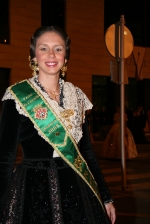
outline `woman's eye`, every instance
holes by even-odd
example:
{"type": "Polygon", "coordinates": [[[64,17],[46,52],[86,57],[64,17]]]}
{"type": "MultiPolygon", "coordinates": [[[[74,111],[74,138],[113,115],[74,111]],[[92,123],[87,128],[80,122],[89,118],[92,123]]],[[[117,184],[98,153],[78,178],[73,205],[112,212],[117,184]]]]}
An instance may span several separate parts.
{"type": "Polygon", "coordinates": [[[58,52],[63,51],[61,50],[63,49],[59,48],[54,49],[58,52]]]}
{"type": "Polygon", "coordinates": [[[44,47],[39,50],[44,51],[48,50],[46,49],[48,48],[44,48],[44,47]]]}

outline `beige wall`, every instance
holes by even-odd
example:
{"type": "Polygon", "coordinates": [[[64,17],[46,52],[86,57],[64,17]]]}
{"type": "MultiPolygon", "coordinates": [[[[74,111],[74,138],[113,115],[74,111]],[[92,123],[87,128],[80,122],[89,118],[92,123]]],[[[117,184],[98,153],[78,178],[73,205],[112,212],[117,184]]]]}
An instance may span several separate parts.
{"type": "MultiPolygon", "coordinates": [[[[71,81],[78,86],[87,94],[90,99],[92,98],[92,74],[101,75],[110,75],[109,63],[112,58],[108,52],[105,45],[104,34],[104,0],[66,0],[66,30],[71,39],[71,56],[68,65],[67,81],[71,81]]],[[[10,8],[10,30],[11,32],[10,45],[6,45],[0,44],[0,67],[11,68],[10,84],[12,84],[23,79],[31,77],[32,72],[29,67],[28,64],[29,46],[30,38],[35,29],[40,26],[41,20],[41,11],[40,0],[10,0],[11,3],[10,8]]],[[[150,78],[150,48],[147,48],[144,59],[142,70],[144,78],[150,78]]],[[[135,71],[135,63],[132,53],[126,61],[127,68],[129,77],[134,77],[135,71]]]]}
{"type": "Polygon", "coordinates": [[[109,72],[109,66],[108,61],[110,57],[105,47],[104,42],[104,32],[103,34],[104,26],[104,2],[99,0],[67,0],[66,3],[66,29],[71,39],[71,55],[70,60],[68,64],[68,68],[67,79],[77,85],[84,90],[91,100],[92,88],[92,74],[98,74],[107,75],[109,72]]]}

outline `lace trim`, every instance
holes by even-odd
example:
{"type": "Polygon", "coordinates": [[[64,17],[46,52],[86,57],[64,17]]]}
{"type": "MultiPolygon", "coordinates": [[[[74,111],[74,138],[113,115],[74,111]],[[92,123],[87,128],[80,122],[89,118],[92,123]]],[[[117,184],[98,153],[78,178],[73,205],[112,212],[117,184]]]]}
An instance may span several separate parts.
{"type": "Polygon", "coordinates": [[[80,88],[76,87],[71,83],[67,82],[65,82],[64,85],[64,101],[63,99],[65,109],[70,109],[74,110],[74,115],[70,117],[71,123],[73,127],[70,131],[76,142],[78,143],[82,137],[82,125],[85,121],[85,111],[90,109],[92,108],[92,104],[91,103],[87,97],[82,91],[80,88]]]}
{"type": "MultiPolygon", "coordinates": [[[[74,86],[72,83],[68,82],[64,82],[64,80],[59,80],[62,84],[64,97],[63,98],[63,104],[64,108],[57,103],[56,101],[51,99],[48,94],[41,89],[34,80],[35,79],[34,77],[28,80],[32,83],[32,84],[44,97],[51,107],[52,107],[59,118],[64,124],[66,127],[71,124],[72,128],[68,130],[76,142],[77,143],[79,142],[82,136],[82,124],[84,123],[85,119],[85,111],[91,109],[93,105],[92,104],[87,97],[82,91],[80,88],[74,86]],[[62,112],[66,109],[70,109],[74,111],[74,115],[70,116],[70,120],[68,124],[68,120],[62,117],[61,118],[60,112],[62,112]]],[[[16,108],[19,113],[20,114],[25,116],[28,117],[28,115],[23,110],[11,94],[8,89],[2,99],[3,101],[9,99],[10,99],[14,100],[16,104],[16,108]]],[[[38,134],[42,137],[40,133],[39,131],[38,134]]],[[[37,128],[34,125],[35,129],[37,128]]]]}
{"type": "Polygon", "coordinates": [[[20,114],[25,116],[28,117],[28,115],[24,112],[26,111],[23,111],[19,104],[15,99],[9,90],[10,89],[7,89],[2,99],[2,101],[12,99],[10,100],[14,100],[16,105],[16,108],[19,113],[20,114]]]}

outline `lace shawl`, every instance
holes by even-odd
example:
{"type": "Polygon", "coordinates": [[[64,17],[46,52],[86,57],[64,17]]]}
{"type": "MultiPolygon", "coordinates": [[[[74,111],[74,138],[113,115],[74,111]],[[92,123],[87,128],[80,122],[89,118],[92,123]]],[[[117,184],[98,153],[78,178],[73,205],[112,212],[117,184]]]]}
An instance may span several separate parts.
{"type": "MultiPolygon", "coordinates": [[[[50,98],[48,94],[41,89],[34,80],[34,77],[29,79],[29,80],[44,97],[49,104],[53,109],[57,115],[59,117],[66,127],[71,124],[72,128],[68,130],[76,142],[77,143],[79,142],[82,136],[82,124],[84,123],[85,119],[85,111],[88,110],[92,108],[92,104],[91,103],[85,94],[84,94],[80,88],[76,87],[71,83],[69,82],[64,82],[64,80],[61,80],[63,85],[63,94],[64,98],[63,99],[63,108],[55,101],[50,98]],[[68,109],[70,109],[74,111],[74,113],[70,118],[69,120],[64,118],[60,115],[60,111],[61,112],[68,109]]],[[[24,110],[22,109],[9,90],[10,89],[7,89],[2,99],[2,101],[10,99],[14,100],[16,105],[16,108],[19,113],[20,114],[25,116],[28,117],[28,116],[24,110]]],[[[40,135],[39,131],[38,134],[40,135]]]]}

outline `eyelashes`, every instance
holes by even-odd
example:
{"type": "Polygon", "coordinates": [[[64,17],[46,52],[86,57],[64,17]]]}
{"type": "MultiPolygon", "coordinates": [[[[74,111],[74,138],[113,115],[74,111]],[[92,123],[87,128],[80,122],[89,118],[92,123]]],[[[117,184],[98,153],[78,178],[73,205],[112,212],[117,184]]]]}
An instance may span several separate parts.
{"type": "MultiPolygon", "coordinates": [[[[64,49],[65,48],[57,47],[52,50],[55,52],[62,52],[64,49]]],[[[41,52],[42,51],[48,52],[50,50],[48,49],[50,48],[43,47],[39,48],[41,52]]]]}
{"type": "Polygon", "coordinates": [[[40,48],[41,51],[47,51],[47,48],[41,47],[43,48],[40,48]]]}

